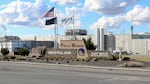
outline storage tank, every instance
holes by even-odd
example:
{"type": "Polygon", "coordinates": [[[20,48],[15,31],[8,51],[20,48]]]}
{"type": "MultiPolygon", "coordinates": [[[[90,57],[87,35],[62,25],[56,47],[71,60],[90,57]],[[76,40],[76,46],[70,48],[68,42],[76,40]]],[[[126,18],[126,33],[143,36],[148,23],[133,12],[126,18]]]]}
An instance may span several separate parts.
{"type": "Polygon", "coordinates": [[[97,28],[97,51],[100,51],[100,30],[101,29],[97,28]]]}
{"type": "Polygon", "coordinates": [[[104,28],[100,28],[100,51],[104,51],[104,28]]]}

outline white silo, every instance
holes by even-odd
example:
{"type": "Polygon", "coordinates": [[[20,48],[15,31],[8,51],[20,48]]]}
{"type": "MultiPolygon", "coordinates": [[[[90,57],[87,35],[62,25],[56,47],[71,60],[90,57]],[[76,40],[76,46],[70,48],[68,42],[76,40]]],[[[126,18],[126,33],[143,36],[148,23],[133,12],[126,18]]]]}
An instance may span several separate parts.
{"type": "Polygon", "coordinates": [[[97,51],[100,51],[100,30],[101,29],[97,28],[97,51]]]}
{"type": "Polygon", "coordinates": [[[100,50],[103,51],[104,51],[104,28],[100,28],[100,50]]]}

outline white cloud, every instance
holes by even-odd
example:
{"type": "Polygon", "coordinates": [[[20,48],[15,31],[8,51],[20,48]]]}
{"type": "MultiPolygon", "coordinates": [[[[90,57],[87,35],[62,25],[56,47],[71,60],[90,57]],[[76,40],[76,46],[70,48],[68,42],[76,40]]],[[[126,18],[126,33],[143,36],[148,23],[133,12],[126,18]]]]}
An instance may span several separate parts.
{"type": "Polygon", "coordinates": [[[124,16],[120,16],[110,17],[103,17],[105,16],[102,17],[96,22],[92,25],[89,27],[93,29],[98,28],[107,28],[105,27],[114,28],[120,28],[120,25],[124,22],[126,21],[124,16]]]}
{"type": "Polygon", "coordinates": [[[73,16],[74,14],[75,19],[77,19],[81,17],[82,15],[82,10],[80,8],[74,7],[68,8],[70,7],[66,7],[65,9],[67,17],[68,16],[73,16]]]}
{"type": "Polygon", "coordinates": [[[5,26],[5,25],[0,23],[0,28],[2,28],[6,31],[7,30],[5,26]]]}
{"type": "Polygon", "coordinates": [[[14,1],[10,3],[0,11],[0,18],[2,22],[0,23],[6,24],[10,24],[22,26],[40,26],[39,20],[40,18],[43,14],[44,13],[47,11],[48,7],[47,3],[46,3],[42,0],[36,0],[35,3],[28,2],[24,2],[20,0],[16,0],[18,1],[14,1]]]}
{"type": "Polygon", "coordinates": [[[85,0],[84,8],[87,10],[92,11],[93,11],[103,14],[113,15],[123,13],[125,11],[126,7],[131,5],[138,1],[139,0],[85,0]]]}
{"type": "Polygon", "coordinates": [[[51,2],[55,2],[61,5],[74,4],[79,3],[79,1],[77,0],[50,0],[51,2]]]}
{"type": "Polygon", "coordinates": [[[67,16],[73,16],[74,20],[74,24],[75,24],[74,28],[78,28],[76,29],[81,28],[81,23],[80,19],[82,15],[82,9],[75,7],[70,7],[72,8],[66,7],[65,9],[67,16]]]}
{"type": "Polygon", "coordinates": [[[132,9],[134,10],[129,11],[126,15],[127,20],[132,23],[136,25],[145,24],[150,24],[150,8],[149,7],[145,7],[138,5],[137,5],[132,9]]]}
{"type": "Polygon", "coordinates": [[[81,21],[77,20],[78,21],[75,21],[74,25],[75,23],[74,28],[75,29],[81,29],[82,27],[81,21]]]}
{"type": "Polygon", "coordinates": [[[0,9],[2,9],[6,7],[6,5],[0,5],[0,9]]]}
{"type": "Polygon", "coordinates": [[[74,19],[74,24],[75,24],[74,28],[81,28],[81,23],[80,19],[82,15],[82,10],[80,8],[74,7],[68,8],[70,7],[66,7],[65,9],[65,13],[62,13],[58,11],[57,14],[58,20],[58,24],[60,25],[58,25],[61,29],[61,27],[66,28],[72,28],[73,24],[72,26],[72,23],[66,25],[62,24],[60,23],[62,23],[61,20],[65,18],[68,18],[73,17],[74,19]]]}
{"type": "Polygon", "coordinates": [[[89,27],[92,28],[100,28],[98,27],[103,28],[107,28],[105,27],[114,28],[120,28],[120,27],[123,23],[128,22],[135,25],[144,25],[142,24],[147,25],[149,25],[150,23],[150,9],[149,7],[145,7],[138,5],[136,5],[133,9],[129,11],[124,15],[120,16],[122,15],[118,15],[113,17],[104,17],[104,16],[100,18],[98,18],[100,19],[89,27]]]}
{"type": "MultiPolygon", "coordinates": [[[[74,7],[68,8],[70,7],[66,7],[65,10],[65,12],[64,13],[59,11],[59,10],[56,11],[57,17],[58,28],[68,28],[66,29],[70,28],[70,30],[73,26],[73,24],[71,23],[66,25],[62,24],[61,20],[62,21],[63,20],[61,19],[73,17],[73,12],[74,14],[74,25],[75,23],[74,28],[81,28],[81,23],[80,19],[82,15],[82,10],[80,8],[74,7]]],[[[46,29],[54,29],[55,28],[54,25],[46,26],[43,25],[43,28],[46,29]]],[[[42,20],[39,21],[43,24],[44,24],[46,23],[42,20]]]]}

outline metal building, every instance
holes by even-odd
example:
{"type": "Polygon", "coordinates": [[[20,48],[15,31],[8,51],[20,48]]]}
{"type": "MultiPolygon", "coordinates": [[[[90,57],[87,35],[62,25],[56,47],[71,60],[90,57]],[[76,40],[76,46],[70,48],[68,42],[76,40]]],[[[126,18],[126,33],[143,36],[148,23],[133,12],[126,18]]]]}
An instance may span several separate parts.
{"type": "MultiPolygon", "coordinates": [[[[83,38],[88,39],[90,36],[92,40],[95,45],[97,45],[97,49],[98,47],[100,50],[100,45],[101,43],[101,50],[106,50],[106,51],[110,50],[108,51],[123,49],[121,50],[130,51],[134,53],[134,54],[149,55],[150,55],[150,33],[137,34],[133,33],[133,27],[131,27],[131,33],[129,34],[119,34],[105,33],[105,32],[103,29],[102,31],[98,30],[97,33],[98,34],[92,35],[76,35],[76,37],[78,40],[82,40],[83,38]]],[[[39,41],[52,41],[54,40],[54,36],[36,36],[36,40],[39,41]]],[[[58,35],[57,41],[59,45],[60,44],[60,40],[71,40],[73,36],[71,35],[58,35]]],[[[23,38],[23,37],[20,39],[27,40],[33,40],[35,39],[34,35],[33,37],[29,37],[23,38]]]]}
{"type": "Polygon", "coordinates": [[[26,48],[30,50],[35,47],[40,46],[45,46],[49,48],[55,47],[54,46],[54,42],[52,41],[24,41],[18,40],[20,41],[0,41],[0,49],[3,48],[8,48],[10,53],[12,54],[13,52],[18,50],[20,48],[26,48]]]}
{"type": "Polygon", "coordinates": [[[87,35],[87,31],[83,29],[69,29],[67,30],[66,30],[65,34],[68,35],[87,35]]]}
{"type": "Polygon", "coordinates": [[[115,35],[116,41],[115,45],[116,43],[116,48],[114,49],[118,50],[118,48],[122,48],[122,49],[127,51],[131,51],[135,54],[150,55],[150,34],[126,34],[124,35],[115,35]]]}

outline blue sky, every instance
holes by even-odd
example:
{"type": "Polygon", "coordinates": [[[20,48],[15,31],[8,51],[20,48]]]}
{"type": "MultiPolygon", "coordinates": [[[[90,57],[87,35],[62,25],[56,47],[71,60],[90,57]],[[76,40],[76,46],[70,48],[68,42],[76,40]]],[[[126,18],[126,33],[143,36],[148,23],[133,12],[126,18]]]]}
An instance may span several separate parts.
{"type": "Polygon", "coordinates": [[[42,35],[40,36],[54,35],[54,25],[49,26],[45,26],[44,24],[45,20],[40,18],[42,16],[51,8],[54,6],[56,7],[56,11],[58,19],[58,33],[62,35],[64,35],[65,30],[70,28],[71,30],[72,26],[71,24],[67,25],[61,25],[61,19],[65,18],[70,17],[72,16],[74,11],[75,19],[75,28],[82,29],[87,29],[89,35],[90,34],[95,34],[97,28],[106,28],[108,32],[112,32],[116,34],[121,34],[125,29],[125,33],[129,33],[130,31],[130,26],[133,25],[134,27],[134,32],[137,33],[150,32],[150,0],[0,0],[0,36],[4,36],[5,34],[5,30],[7,30],[7,35],[20,36],[37,36],[42,35]]]}

